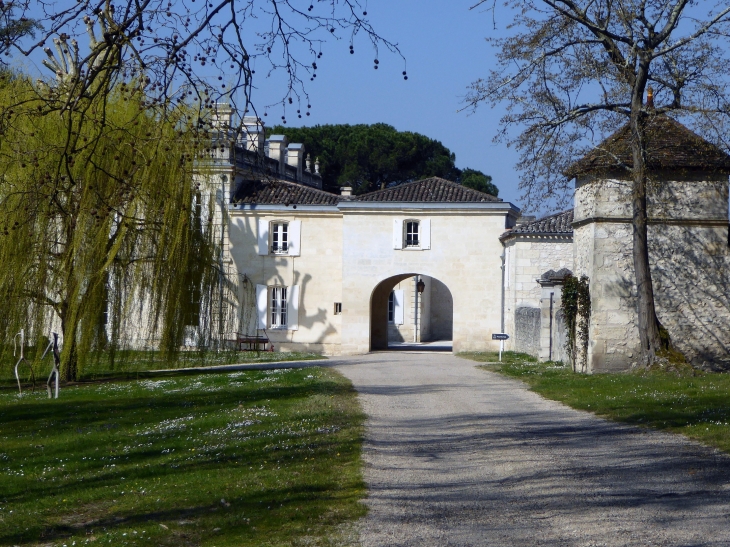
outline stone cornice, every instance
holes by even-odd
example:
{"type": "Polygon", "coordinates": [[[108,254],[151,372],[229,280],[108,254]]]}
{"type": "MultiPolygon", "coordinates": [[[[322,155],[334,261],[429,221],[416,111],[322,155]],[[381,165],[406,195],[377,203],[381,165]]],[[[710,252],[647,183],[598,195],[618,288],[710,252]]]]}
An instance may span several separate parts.
{"type": "Polygon", "coordinates": [[[509,240],[516,239],[514,240],[523,239],[532,240],[536,239],[551,240],[559,240],[572,241],[573,237],[572,233],[535,232],[518,232],[516,233],[506,232],[498,238],[504,243],[509,240]]]}
{"type": "MultiPolygon", "coordinates": [[[[715,227],[727,227],[730,223],[729,219],[694,219],[668,218],[664,219],[660,218],[648,218],[648,224],[652,225],[698,226],[715,227]]],[[[589,224],[598,223],[631,224],[634,220],[630,217],[608,217],[594,216],[578,220],[572,223],[572,227],[575,229],[589,224]]]]}

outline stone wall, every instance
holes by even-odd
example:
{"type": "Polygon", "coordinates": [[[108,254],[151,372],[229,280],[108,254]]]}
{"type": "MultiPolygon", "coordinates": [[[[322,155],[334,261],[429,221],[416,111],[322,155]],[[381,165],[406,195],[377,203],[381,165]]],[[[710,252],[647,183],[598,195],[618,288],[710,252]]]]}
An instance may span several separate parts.
{"type": "Polygon", "coordinates": [[[322,212],[290,211],[231,211],[228,256],[231,271],[230,280],[237,288],[237,325],[229,337],[234,337],[236,332],[256,332],[257,311],[253,291],[257,284],[272,286],[299,286],[298,330],[268,329],[267,334],[277,351],[312,351],[325,354],[338,354],[340,350],[340,334],[343,315],[335,314],[334,303],[343,302],[342,291],[342,221],[340,211],[322,212]],[[299,256],[258,255],[258,224],[259,220],[301,221],[301,243],[299,256]]]}
{"type": "Polygon", "coordinates": [[[498,238],[505,229],[510,205],[502,203],[471,209],[448,205],[407,207],[397,204],[378,206],[351,204],[344,210],[342,231],[347,242],[343,249],[343,311],[342,352],[349,354],[365,353],[371,350],[371,340],[379,345],[383,334],[370,323],[371,310],[388,304],[381,302],[379,289],[380,283],[394,283],[415,274],[437,279],[449,289],[453,303],[453,352],[495,350],[499,346],[491,340],[491,334],[500,331],[501,305],[501,260],[502,246],[498,238]],[[405,217],[430,221],[430,248],[423,250],[397,250],[393,244],[394,222],[405,217]],[[465,245],[478,236],[478,244],[465,245]]]}
{"type": "Polygon", "coordinates": [[[435,341],[442,340],[452,340],[453,334],[453,299],[451,293],[446,285],[437,279],[432,278],[430,288],[430,316],[431,320],[430,339],[435,341]]]}
{"type": "Polygon", "coordinates": [[[559,308],[555,311],[554,320],[554,325],[552,335],[552,355],[551,359],[554,361],[561,361],[566,364],[570,362],[566,348],[567,338],[567,332],[565,318],[563,311],[559,308]]]}
{"type": "MultiPolygon", "coordinates": [[[[522,307],[541,308],[542,289],[537,281],[547,270],[573,269],[573,244],[570,236],[531,236],[521,235],[507,239],[504,243],[505,263],[504,288],[505,292],[504,315],[505,331],[511,338],[505,344],[505,349],[518,351],[516,347],[516,310],[522,307]]],[[[534,356],[539,356],[535,351],[534,356]]]]}
{"type": "Polygon", "coordinates": [[[515,313],[514,334],[514,351],[537,356],[540,350],[541,320],[541,309],[532,307],[518,307],[515,313]]]}
{"type": "MultiPolygon", "coordinates": [[[[649,236],[650,261],[658,318],[667,329],[675,346],[695,365],[720,368],[730,364],[727,334],[730,330],[730,290],[728,242],[728,193],[727,178],[705,174],[677,180],[658,174],[650,187],[649,206],[650,217],[649,236]]],[[[588,355],[588,372],[596,372],[624,370],[638,364],[640,347],[636,311],[636,292],[632,252],[633,246],[630,203],[631,181],[615,179],[600,180],[582,179],[577,183],[574,238],[576,249],[575,274],[589,277],[592,306],[588,355]]]]}

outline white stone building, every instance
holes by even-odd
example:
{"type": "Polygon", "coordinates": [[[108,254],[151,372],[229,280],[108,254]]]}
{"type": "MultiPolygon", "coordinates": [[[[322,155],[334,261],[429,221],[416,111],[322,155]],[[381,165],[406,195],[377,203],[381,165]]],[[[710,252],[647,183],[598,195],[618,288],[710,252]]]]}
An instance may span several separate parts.
{"type": "MultiPolygon", "coordinates": [[[[302,145],[288,144],[285,137],[273,136],[265,142],[258,122],[244,119],[244,137],[227,138],[230,111],[218,119],[223,139],[212,158],[211,180],[220,181],[219,197],[226,299],[225,337],[229,339],[264,337],[279,351],[306,350],[331,355],[364,353],[398,343],[453,340],[453,352],[498,349],[491,335],[502,331],[510,335],[505,348],[528,352],[544,360],[565,360],[565,332],[561,310],[561,287],[566,274],[589,277],[591,295],[590,340],[585,368],[589,372],[624,370],[635,364],[639,353],[631,259],[630,158],[627,129],[618,132],[570,169],[576,181],[575,209],[535,220],[520,222],[518,208],[493,197],[436,177],[353,197],[347,187],[338,195],[326,192],[302,145]]],[[[651,182],[649,202],[651,260],[658,315],[676,345],[695,365],[708,366],[730,364],[730,255],[728,251],[728,180],[730,157],[669,118],[657,115],[650,126],[648,163],[651,182]]]]}
{"type": "Polygon", "coordinates": [[[326,354],[356,354],[389,347],[389,342],[421,342],[445,338],[452,340],[454,352],[495,349],[490,335],[501,331],[501,244],[498,236],[513,224],[519,212],[514,206],[488,195],[436,177],[354,197],[345,188],[340,196],[298,183],[275,180],[246,180],[232,192],[227,253],[232,273],[238,278],[239,313],[235,331],[248,336],[265,334],[276,349],[317,351],[326,354]]]}

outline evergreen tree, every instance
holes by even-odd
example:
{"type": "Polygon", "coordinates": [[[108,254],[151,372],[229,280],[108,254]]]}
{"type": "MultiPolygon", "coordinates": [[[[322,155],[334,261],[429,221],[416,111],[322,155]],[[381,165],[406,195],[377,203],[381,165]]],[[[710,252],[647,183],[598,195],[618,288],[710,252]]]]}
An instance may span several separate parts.
{"type": "Polygon", "coordinates": [[[301,142],[313,159],[317,156],[320,160],[324,189],[337,193],[340,186],[351,185],[356,195],[379,189],[382,185],[390,186],[424,178],[436,176],[459,182],[465,172],[471,184],[480,184],[477,180],[480,176],[489,183],[474,188],[497,195],[497,189],[491,182],[491,178],[477,171],[468,169],[463,172],[455,166],[455,154],[438,141],[414,132],[402,132],[387,124],[380,123],[371,125],[352,125],[342,124],[295,128],[282,126],[267,128],[267,134],[285,134],[290,142],[301,142]]]}

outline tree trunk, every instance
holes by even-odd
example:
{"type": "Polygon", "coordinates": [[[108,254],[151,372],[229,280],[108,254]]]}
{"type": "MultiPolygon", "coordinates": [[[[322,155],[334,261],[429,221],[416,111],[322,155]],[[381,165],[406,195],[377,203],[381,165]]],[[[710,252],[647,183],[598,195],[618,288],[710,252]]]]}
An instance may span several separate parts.
{"type": "Polygon", "coordinates": [[[61,329],[63,333],[63,347],[61,353],[61,360],[60,377],[65,382],[76,381],[78,373],[78,350],[76,341],[77,337],[77,322],[66,317],[61,317],[61,329]]]}
{"type": "Polygon", "coordinates": [[[647,71],[641,67],[639,72],[632,99],[631,120],[633,167],[632,215],[633,237],[633,259],[637,293],[637,313],[639,334],[641,343],[641,361],[643,366],[649,366],[653,363],[656,352],[660,346],[660,335],[659,324],[656,314],[652,280],[650,268],[648,241],[646,142],[645,128],[646,122],[646,113],[643,109],[643,98],[647,71]]]}

